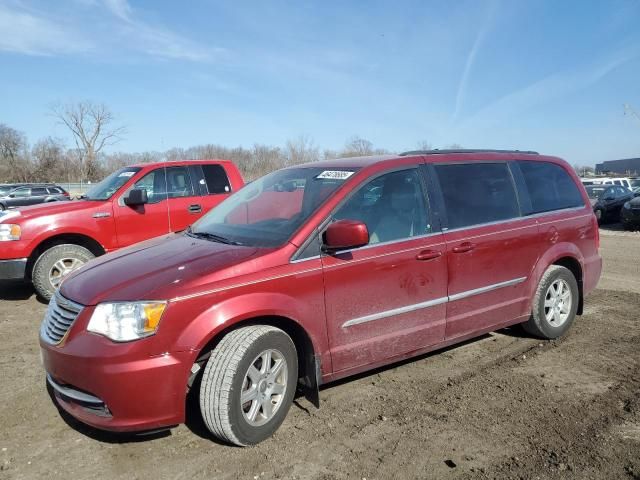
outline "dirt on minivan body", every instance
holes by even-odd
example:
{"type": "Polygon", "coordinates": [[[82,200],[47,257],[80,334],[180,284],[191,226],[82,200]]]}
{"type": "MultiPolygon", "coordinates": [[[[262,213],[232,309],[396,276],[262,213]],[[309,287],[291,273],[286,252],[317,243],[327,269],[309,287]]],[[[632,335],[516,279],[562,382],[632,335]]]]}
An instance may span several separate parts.
{"type": "Polygon", "coordinates": [[[198,416],[197,404],[191,402],[189,421],[167,433],[144,436],[126,436],[97,432],[58,412],[45,388],[45,376],[39,361],[38,330],[45,309],[28,286],[0,285],[0,464],[0,479],[66,478],[152,479],[272,479],[503,478],[640,479],[640,238],[603,236],[601,252],[606,264],[599,288],[588,298],[584,315],[579,317],[565,338],[550,342],[529,338],[516,329],[504,330],[467,343],[323,387],[319,411],[303,398],[297,400],[276,436],[255,447],[239,448],[219,444],[208,434],[198,416]]]}

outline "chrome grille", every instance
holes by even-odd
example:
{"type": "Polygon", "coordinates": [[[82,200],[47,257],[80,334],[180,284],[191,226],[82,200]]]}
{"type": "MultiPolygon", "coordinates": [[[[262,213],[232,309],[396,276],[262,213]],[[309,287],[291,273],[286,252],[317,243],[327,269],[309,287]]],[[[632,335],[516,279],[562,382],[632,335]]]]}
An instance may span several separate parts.
{"type": "Polygon", "coordinates": [[[50,301],[41,326],[40,333],[41,338],[46,342],[53,345],[59,344],[64,337],[71,326],[84,307],[65,298],[57,292],[50,301]]]}

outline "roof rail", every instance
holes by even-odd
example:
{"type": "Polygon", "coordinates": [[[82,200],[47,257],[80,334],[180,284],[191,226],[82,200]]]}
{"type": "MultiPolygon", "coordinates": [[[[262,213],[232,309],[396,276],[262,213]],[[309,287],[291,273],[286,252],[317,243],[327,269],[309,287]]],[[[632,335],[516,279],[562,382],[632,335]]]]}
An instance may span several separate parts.
{"type": "Polygon", "coordinates": [[[510,150],[488,149],[436,149],[432,150],[421,150],[407,151],[399,154],[400,156],[419,155],[442,154],[472,153],[509,153],[530,154],[539,155],[539,153],[535,151],[523,150],[510,150]]]}

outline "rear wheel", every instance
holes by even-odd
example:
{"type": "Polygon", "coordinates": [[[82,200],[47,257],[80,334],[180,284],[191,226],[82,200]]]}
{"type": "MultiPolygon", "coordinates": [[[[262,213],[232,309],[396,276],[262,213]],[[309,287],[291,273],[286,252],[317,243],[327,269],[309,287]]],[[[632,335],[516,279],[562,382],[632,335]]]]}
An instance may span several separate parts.
{"type": "Polygon", "coordinates": [[[528,333],[541,338],[552,339],[558,338],[566,332],[574,321],[578,307],[579,293],[577,281],[572,272],[566,268],[558,265],[551,265],[544,273],[534,296],[531,316],[529,320],[522,325],[528,333]]]}
{"type": "Polygon", "coordinates": [[[297,380],[297,355],[294,343],[286,333],[274,327],[261,325],[240,328],[227,334],[213,350],[203,374],[200,392],[200,407],[203,419],[209,430],[220,440],[242,446],[254,445],[268,438],[278,429],[286,416],[294,397],[297,380]]]}
{"type": "Polygon", "coordinates": [[[45,299],[49,300],[55,292],[64,278],[72,272],[78,269],[88,261],[94,258],[94,254],[87,249],[81,246],[73,244],[61,244],[48,249],[39,257],[34,266],[32,277],[32,281],[35,289],[38,294],[45,299]]]}

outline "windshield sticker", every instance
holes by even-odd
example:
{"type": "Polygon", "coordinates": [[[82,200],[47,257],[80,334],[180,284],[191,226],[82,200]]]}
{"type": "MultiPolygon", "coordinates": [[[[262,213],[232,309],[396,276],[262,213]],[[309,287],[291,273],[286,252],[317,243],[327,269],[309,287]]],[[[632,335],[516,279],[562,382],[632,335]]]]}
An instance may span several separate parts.
{"type": "Polygon", "coordinates": [[[130,171],[126,171],[119,174],[118,177],[132,177],[135,173],[136,172],[130,171]]]}
{"type": "Polygon", "coordinates": [[[356,172],[350,171],[324,171],[315,178],[320,179],[326,179],[345,180],[356,172]]]}

